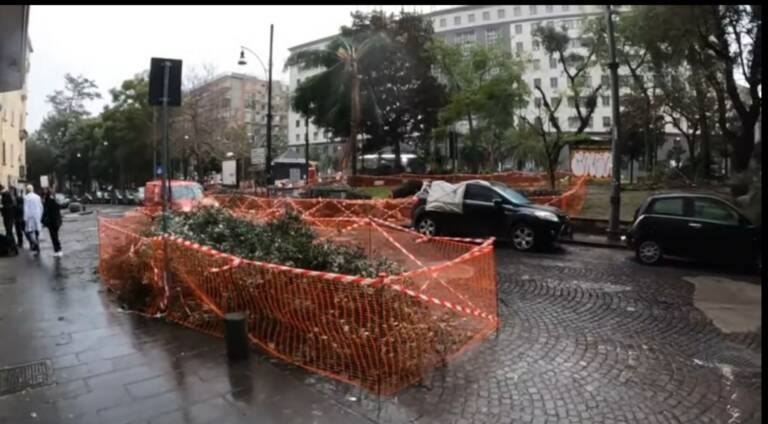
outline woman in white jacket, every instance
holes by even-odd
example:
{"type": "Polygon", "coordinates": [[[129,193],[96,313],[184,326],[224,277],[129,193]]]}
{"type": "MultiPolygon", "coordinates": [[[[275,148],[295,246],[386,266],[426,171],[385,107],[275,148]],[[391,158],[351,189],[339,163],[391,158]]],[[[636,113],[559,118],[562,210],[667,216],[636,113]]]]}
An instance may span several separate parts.
{"type": "Polygon", "coordinates": [[[24,197],[24,212],[25,232],[31,247],[31,251],[34,252],[35,256],[38,256],[40,252],[39,241],[39,233],[42,229],[41,218],[42,220],[43,208],[41,198],[35,193],[32,185],[26,185],[26,194],[24,197]]]}

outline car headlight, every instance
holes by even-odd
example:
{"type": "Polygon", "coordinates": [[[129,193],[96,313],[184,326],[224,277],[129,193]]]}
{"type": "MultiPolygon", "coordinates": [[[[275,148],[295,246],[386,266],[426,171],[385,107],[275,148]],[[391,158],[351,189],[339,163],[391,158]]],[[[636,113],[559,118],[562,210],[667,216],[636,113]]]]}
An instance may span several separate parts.
{"type": "Polygon", "coordinates": [[[535,211],[534,214],[537,217],[542,219],[551,221],[555,222],[559,222],[559,218],[554,213],[545,211],[535,211]]]}

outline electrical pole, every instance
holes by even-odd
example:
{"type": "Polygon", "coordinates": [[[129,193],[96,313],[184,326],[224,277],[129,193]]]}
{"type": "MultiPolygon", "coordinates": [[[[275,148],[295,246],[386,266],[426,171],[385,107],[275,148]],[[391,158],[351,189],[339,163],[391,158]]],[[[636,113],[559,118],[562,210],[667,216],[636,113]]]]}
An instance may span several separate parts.
{"type": "Polygon", "coordinates": [[[267,117],[267,142],[265,156],[265,167],[267,182],[267,187],[273,183],[272,178],[271,156],[272,136],[272,78],[273,56],[273,24],[270,24],[270,43],[268,69],[268,94],[267,117]]]}
{"type": "Polygon", "coordinates": [[[618,66],[616,59],[614,32],[611,6],[606,4],[606,13],[610,62],[608,66],[610,70],[611,80],[612,124],[612,179],[610,199],[610,212],[607,239],[610,241],[618,241],[620,238],[620,192],[621,172],[620,143],[620,122],[619,99],[618,66]]]}

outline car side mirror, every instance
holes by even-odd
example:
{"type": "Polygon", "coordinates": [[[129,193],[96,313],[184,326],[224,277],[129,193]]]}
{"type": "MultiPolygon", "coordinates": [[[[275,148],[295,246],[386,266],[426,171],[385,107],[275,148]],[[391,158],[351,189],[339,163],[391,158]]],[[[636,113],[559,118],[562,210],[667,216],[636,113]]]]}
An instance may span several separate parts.
{"type": "Polygon", "coordinates": [[[496,198],[494,199],[493,200],[493,204],[495,208],[502,208],[503,204],[503,203],[502,199],[496,198]]]}

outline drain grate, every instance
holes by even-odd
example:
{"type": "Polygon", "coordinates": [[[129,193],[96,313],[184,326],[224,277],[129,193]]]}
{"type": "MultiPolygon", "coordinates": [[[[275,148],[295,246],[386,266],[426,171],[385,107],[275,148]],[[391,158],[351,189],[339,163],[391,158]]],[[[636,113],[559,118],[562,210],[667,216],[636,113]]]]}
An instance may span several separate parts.
{"type": "Polygon", "coordinates": [[[24,390],[47,385],[52,383],[52,369],[51,361],[46,360],[3,369],[0,369],[0,395],[4,395],[19,392],[24,390]]]}

